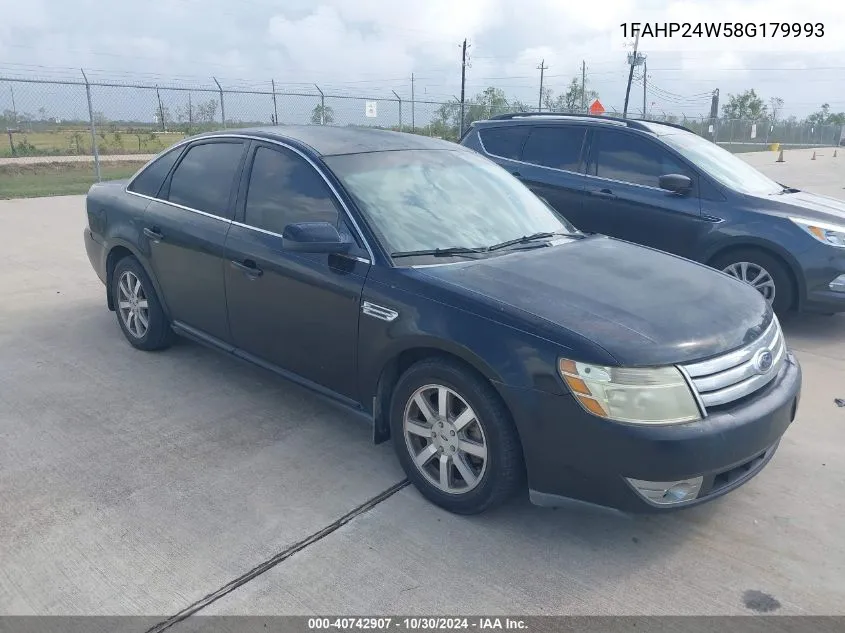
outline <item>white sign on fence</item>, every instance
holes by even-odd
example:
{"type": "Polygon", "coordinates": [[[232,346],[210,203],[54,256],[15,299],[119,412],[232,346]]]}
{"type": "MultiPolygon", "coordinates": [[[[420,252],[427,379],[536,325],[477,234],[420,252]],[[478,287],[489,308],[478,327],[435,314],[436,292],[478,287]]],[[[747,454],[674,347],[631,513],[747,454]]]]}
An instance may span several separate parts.
{"type": "Polygon", "coordinates": [[[371,118],[377,118],[377,101],[367,101],[365,104],[365,113],[366,117],[371,118]]]}
{"type": "Polygon", "coordinates": [[[755,122],[751,127],[751,132],[750,137],[751,139],[755,139],[757,134],[757,126],[755,122]]]}

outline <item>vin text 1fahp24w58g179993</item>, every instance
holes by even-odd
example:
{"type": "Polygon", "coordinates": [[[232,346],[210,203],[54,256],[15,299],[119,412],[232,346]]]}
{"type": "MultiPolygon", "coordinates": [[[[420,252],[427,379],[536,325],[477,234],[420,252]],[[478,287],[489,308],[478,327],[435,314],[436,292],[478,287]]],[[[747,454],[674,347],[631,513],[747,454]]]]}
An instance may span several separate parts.
{"type": "Polygon", "coordinates": [[[106,300],[130,344],[144,351],[165,348],[175,332],[253,362],[312,389],[373,420],[375,441],[391,439],[408,477],[429,500],[453,512],[475,513],[497,505],[527,484],[533,502],[550,506],[570,497],[630,511],[662,510],[704,502],[737,487],[763,469],[795,415],[801,384],[801,369],[787,348],[773,310],[754,288],[697,263],[602,236],[585,236],[505,170],[467,148],[415,135],[313,126],[245,130],[204,135],[187,140],[160,155],[130,180],[94,185],[87,196],[88,223],[83,235],[91,263],[106,286],[106,300]]]}

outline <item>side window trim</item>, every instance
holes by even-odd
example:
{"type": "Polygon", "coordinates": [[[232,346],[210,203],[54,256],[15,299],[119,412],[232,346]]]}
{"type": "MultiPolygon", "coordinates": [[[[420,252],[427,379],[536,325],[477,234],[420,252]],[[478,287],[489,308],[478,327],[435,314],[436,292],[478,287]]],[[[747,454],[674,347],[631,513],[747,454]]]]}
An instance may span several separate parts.
{"type": "Polygon", "coordinates": [[[361,248],[367,252],[369,259],[358,257],[354,258],[364,263],[371,263],[375,261],[374,255],[370,246],[348,208],[335,187],[322,170],[311,158],[297,148],[282,142],[274,140],[258,140],[251,143],[245,159],[239,184],[237,201],[234,218],[232,224],[244,228],[280,238],[284,237],[275,232],[245,223],[245,211],[251,174],[257,152],[262,147],[276,152],[280,147],[289,150],[305,161],[320,177],[327,187],[332,200],[338,211],[338,222],[343,221],[353,232],[353,238],[361,248]]]}
{"type": "Polygon", "coordinates": [[[507,160],[521,163],[524,147],[531,133],[532,126],[524,125],[515,125],[511,126],[501,126],[497,129],[526,128],[528,128],[528,132],[525,136],[520,145],[518,154],[519,158],[513,158],[502,156],[488,150],[484,143],[482,131],[487,130],[495,130],[497,127],[481,128],[475,131],[479,144],[484,152],[484,153],[502,160],[507,160]]]}
{"type": "MultiPolygon", "coordinates": [[[[606,133],[610,130],[593,130],[591,134],[589,151],[587,161],[587,170],[584,175],[601,181],[617,183],[646,189],[654,191],[665,192],[665,190],[657,187],[597,175],[597,149],[599,145],[597,140],[602,132],[606,133]],[[592,166],[594,173],[589,172],[592,166]]],[[[691,192],[694,197],[699,197],[699,173],[683,157],[649,137],[645,135],[633,133],[626,129],[614,129],[612,132],[630,137],[638,138],[668,154],[685,168],[690,173],[693,186],[691,192]]]]}

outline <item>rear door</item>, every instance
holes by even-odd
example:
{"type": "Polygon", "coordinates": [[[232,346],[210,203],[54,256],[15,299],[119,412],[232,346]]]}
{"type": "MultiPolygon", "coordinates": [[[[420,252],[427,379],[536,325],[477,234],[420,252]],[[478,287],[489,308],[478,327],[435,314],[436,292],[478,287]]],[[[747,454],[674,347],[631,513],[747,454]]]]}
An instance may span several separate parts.
{"type": "Polygon", "coordinates": [[[335,193],[312,162],[297,150],[284,146],[256,142],[250,157],[238,206],[237,217],[226,239],[227,260],[225,274],[229,317],[234,345],[255,357],[285,369],[352,400],[357,400],[357,370],[356,361],[361,292],[372,260],[349,223],[344,210],[335,193]],[[335,255],[288,252],[284,249],[282,235],[286,225],[302,222],[330,222],[357,243],[347,255],[335,255]]]}
{"type": "Polygon", "coordinates": [[[580,228],[583,204],[584,184],[582,154],[586,130],[584,126],[573,124],[551,126],[537,125],[523,128],[528,132],[521,150],[519,163],[512,166],[511,172],[523,181],[530,189],[543,198],[564,217],[580,228]]]}
{"type": "Polygon", "coordinates": [[[157,199],[150,203],[144,216],[144,238],[148,245],[151,264],[161,288],[172,319],[217,339],[228,341],[229,337],[223,276],[225,251],[224,241],[232,219],[235,194],[247,143],[241,139],[204,139],[188,147],[163,185],[157,199]]]}
{"type": "Polygon", "coordinates": [[[581,229],[605,234],[684,256],[710,226],[701,216],[698,179],[695,171],[678,156],[660,144],[657,140],[623,129],[598,129],[592,132],[586,178],[586,192],[581,229]],[[693,186],[689,193],[681,195],[660,189],[658,185],[659,177],[668,174],[683,174],[691,178],[693,186]]]}

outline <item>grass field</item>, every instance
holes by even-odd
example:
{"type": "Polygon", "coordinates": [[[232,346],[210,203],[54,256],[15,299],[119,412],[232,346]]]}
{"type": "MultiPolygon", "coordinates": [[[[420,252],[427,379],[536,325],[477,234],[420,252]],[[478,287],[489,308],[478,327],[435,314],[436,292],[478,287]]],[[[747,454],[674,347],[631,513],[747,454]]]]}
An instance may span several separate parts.
{"type": "MultiPolygon", "coordinates": [[[[0,199],[46,196],[84,194],[95,180],[93,163],[48,163],[29,165],[0,165],[0,199]]],[[[101,166],[102,180],[127,178],[136,172],[144,163],[125,162],[103,162],[101,166]]]]}
{"type": "MultiPolygon", "coordinates": [[[[12,143],[16,148],[18,156],[37,155],[92,155],[91,134],[88,128],[55,131],[20,133],[12,133],[12,143]]],[[[186,137],[182,132],[122,131],[112,131],[107,127],[98,130],[97,137],[98,149],[101,155],[141,153],[146,154],[155,154],[186,137]]],[[[0,157],[13,157],[8,134],[4,134],[0,139],[0,157]]]]}

